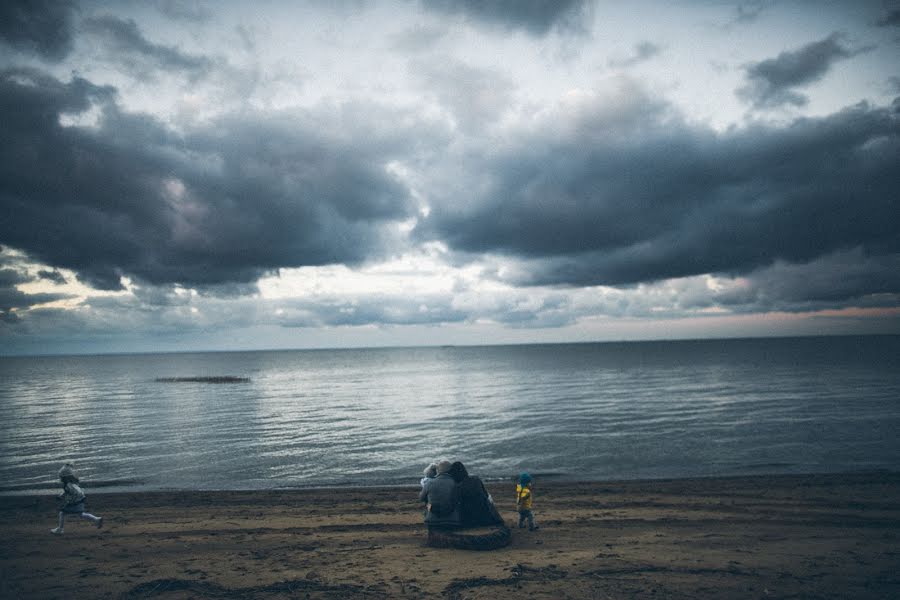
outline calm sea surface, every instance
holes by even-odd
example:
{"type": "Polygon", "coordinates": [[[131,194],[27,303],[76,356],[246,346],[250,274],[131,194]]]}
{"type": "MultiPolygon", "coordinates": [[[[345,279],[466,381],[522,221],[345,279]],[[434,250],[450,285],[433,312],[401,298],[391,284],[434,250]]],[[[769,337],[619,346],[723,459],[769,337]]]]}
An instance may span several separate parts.
{"type": "Polygon", "coordinates": [[[526,470],[547,477],[610,479],[900,469],[900,336],[853,337],[430,348],[0,358],[0,492],[21,492],[55,486],[55,473],[64,460],[74,460],[85,483],[91,489],[241,489],[346,484],[416,484],[424,465],[440,456],[464,461],[472,472],[490,480],[526,470]],[[248,377],[248,382],[224,384],[157,381],[161,378],[215,376],[248,377]]]}

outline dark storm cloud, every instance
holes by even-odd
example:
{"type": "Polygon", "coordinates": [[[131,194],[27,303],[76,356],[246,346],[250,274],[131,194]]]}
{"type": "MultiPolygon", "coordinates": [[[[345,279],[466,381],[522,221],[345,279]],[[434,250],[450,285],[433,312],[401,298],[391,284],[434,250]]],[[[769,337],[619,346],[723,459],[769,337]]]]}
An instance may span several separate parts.
{"type": "Polygon", "coordinates": [[[65,284],[67,281],[65,277],[62,273],[57,270],[41,270],[37,273],[39,278],[45,280],[50,281],[57,284],[65,284]]]}
{"type": "Polygon", "coordinates": [[[890,10],[882,17],[878,20],[877,25],[884,27],[900,27],[900,8],[897,8],[890,10]]]}
{"type": "Polygon", "coordinates": [[[892,108],[858,105],[824,118],[799,119],[785,128],[761,125],[722,133],[680,122],[651,98],[631,93],[612,114],[602,102],[579,110],[568,107],[547,118],[548,124],[502,149],[471,159],[468,186],[451,189],[433,204],[429,217],[419,226],[418,235],[445,241],[452,249],[467,253],[494,253],[520,259],[499,276],[515,284],[621,285],[708,273],[743,274],[780,260],[801,264],[842,249],[861,248],[871,255],[889,255],[900,251],[900,100],[892,108]]]}
{"type": "Polygon", "coordinates": [[[839,33],[833,33],[824,39],[811,43],[793,51],[783,52],[776,57],[746,66],[747,84],[737,91],[738,96],[758,108],[771,107],[787,104],[802,106],[808,102],[807,97],[794,88],[820,80],[836,62],[849,58],[871,48],[850,49],[843,41],[844,36],[839,33]]]}
{"type": "Polygon", "coordinates": [[[22,52],[35,53],[48,60],[58,61],[66,57],[72,49],[73,39],[74,2],[63,0],[4,0],[0,5],[0,42],[22,52]]]}
{"type": "Polygon", "coordinates": [[[0,212],[0,240],[51,267],[69,268],[97,288],[118,289],[123,275],[153,283],[210,286],[225,283],[252,283],[262,274],[283,267],[337,263],[355,264],[386,251],[392,242],[394,222],[407,218],[414,209],[407,190],[389,175],[384,165],[404,146],[394,115],[377,115],[373,106],[366,116],[396,126],[388,133],[374,130],[352,109],[263,115],[249,111],[176,134],[149,116],[123,113],[114,101],[114,90],[76,78],[67,84],[32,70],[0,71],[0,212]],[[93,107],[102,113],[97,127],[63,127],[59,116],[80,114],[93,107]]]}
{"type": "Polygon", "coordinates": [[[185,72],[196,78],[206,74],[214,64],[209,58],[185,53],[175,47],[153,43],[144,37],[134,20],[125,20],[109,15],[85,19],[83,26],[85,31],[101,37],[106,41],[110,58],[135,71],[158,70],[167,72],[173,70],[185,72]]]}
{"type": "Polygon", "coordinates": [[[478,22],[513,29],[520,29],[535,35],[544,35],[554,28],[577,31],[583,29],[587,20],[591,18],[593,0],[422,0],[421,5],[426,9],[448,14],[461,15],[478,22]]]}
{"type": "Polygon", "coordinates": [[[11,309],[30,306],[31,302],[27,295],[19,291],[16,287],[17,284],[24,283],[28,280],[13,269],[0,268],[0,320],[8,322],[14,322],[17,320],[15,314],[11,309]]]}
{"type": "Polygon", "coordinates": [[[27,309],[35,305],[71,297],[71,296],[63,294],[46,293],[28,294],[21,292],[16,286],[20,284],[29,283],[33,280],[18,269],[5,267],[0,258],[0,321],[8,323],[15,323],[19,321],[19,317],[15,314],[15,309],[27,309]]]}

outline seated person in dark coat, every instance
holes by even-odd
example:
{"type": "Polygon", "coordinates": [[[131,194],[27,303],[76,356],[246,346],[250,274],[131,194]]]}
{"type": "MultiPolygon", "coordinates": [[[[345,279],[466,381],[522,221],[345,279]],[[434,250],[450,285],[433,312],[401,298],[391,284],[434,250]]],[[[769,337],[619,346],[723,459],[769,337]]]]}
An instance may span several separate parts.
{"type": "Polygon", "coordinates": [[[503,520],[490,498],[480,478],[468,475],[467,470],[461,462],[457,461],[452,464],[449,469],[449,474],[457,484],[459,495],[459,503],[460,523],[462,527],[471,527],[495,525],[504,525],[503,520]]]}
{"type": "Polygon", "coordinates": [[[419,497],[421,501],[426,503],[425,524],[430,528],[455,528],[460,526],[459,494],[456,483],[449,473],[451,465],[449,461],[444,460],[437,463],[436,467],[437,473],[436,477],[425,482],[419,497]]]}

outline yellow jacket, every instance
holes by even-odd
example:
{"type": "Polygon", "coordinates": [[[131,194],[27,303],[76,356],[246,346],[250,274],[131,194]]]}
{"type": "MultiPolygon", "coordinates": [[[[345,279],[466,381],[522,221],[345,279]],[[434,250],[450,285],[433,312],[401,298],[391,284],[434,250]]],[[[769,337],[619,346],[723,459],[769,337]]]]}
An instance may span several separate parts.
{"type": "Polygon", "coordinates": [[[532,493],[530,485],[522,486],[521,484],[517,484],[516,488],[517,496],[517,509],[521,511],[524,510],[530,510],[532,507],[532,493]]]}

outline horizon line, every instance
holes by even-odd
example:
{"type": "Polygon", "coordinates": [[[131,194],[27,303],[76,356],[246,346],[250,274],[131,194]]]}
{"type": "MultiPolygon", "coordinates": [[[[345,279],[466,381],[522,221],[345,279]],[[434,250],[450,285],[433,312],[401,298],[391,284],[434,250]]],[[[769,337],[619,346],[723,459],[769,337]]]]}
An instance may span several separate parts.
{"type": "Polygon", "coordinates": [[[666,343],[766,340],[834,338],[889,337],[900,337],[900,333],[886,332],[884,333],[821,333],[813,334],[725,336],[595,340],[493,343],[451,344],[442,343],[409,345],[331,346],[309,347],[208,349],[100,352],[32,353],[4,353],[0,350],[0,359],[9,358],[96,357],[113,356],[131,356],[177,354],[247,353],[280,352],[310,352],[333,351],[423,349],[479,348],[537,346],[666,343]]]}

